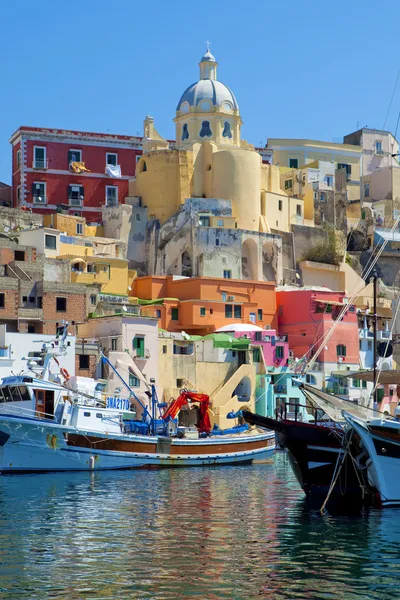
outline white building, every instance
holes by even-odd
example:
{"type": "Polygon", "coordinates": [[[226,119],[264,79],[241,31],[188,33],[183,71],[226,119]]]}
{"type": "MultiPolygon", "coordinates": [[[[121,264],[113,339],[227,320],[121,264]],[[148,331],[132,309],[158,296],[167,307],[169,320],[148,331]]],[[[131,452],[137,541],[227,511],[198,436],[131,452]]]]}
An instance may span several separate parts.
{"type": "MultiPolygon", "coordinates": [[[[0,326],[0,378],[13,375],[28,372],[27,360],[23,360],[24,357],[36,362],[40,367],[42,363],[41,350],[44,343],[51,342],[56,339],[54,335],[7,332],[7,325],[4,324],[0,326]]],[[[67,346],[66,355],[57,357],[60,364],[59,367],[53,360],[50,364],[50,372],[59,373],[60,368],[65,368],[71,376],[75,375],[75,336],[70,335],[67,339],[67,346]]]]}
{"type": "Polygon", "coordinates": [[[388,131],[364,128],[343,137],[344,144],[358,145],[362,147],[362,156],[360,173],[361,177],[368,175],[377,170],[385,167],[398,166],[398,157],[392,156],[399,153],[399,144],[395,137],[388,131]]]}

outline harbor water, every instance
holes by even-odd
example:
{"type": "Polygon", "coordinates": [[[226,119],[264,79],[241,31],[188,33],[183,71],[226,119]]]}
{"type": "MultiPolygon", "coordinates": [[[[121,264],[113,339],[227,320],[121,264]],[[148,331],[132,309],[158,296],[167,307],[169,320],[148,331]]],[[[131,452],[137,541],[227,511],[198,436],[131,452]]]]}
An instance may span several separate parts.
{"type": "Polygon", "coordinates": [[[150,471],[134,471],[11,476],[0,476],[0,600],[35,599],[101,600],[148,599],[170,600],[196,598],[201,600],[266,598],[270,599],[391,600],[400,597],[400,510],[372,511],[353,517],[322,515],[306,507],[303,494],[294,478],[285,454],[281,451],[271,463],[249,467],[227,467],[150,471]]]}

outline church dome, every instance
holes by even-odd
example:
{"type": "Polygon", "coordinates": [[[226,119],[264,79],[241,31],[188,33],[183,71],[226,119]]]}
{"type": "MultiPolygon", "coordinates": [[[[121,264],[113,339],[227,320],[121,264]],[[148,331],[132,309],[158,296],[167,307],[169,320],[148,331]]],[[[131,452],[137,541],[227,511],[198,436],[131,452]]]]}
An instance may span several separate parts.
{"type": "Polygon", "coordinates": [[[220,106],[227,112],[239,109],[235,96],[228,86],[217,80],[211,79],[201,79],[201,80],[191,85],[185,90],[180,99],[177,106],[177,111],[181,110],[182,105],[186,102],[190,106],[198,106],[202,100],[210,101],[215,106],[220,106]]]}
{"type": "Polygon", "coordinates": [[[235,96],[228,86],[217,80],[217,64],[216,60],[208,48],[206,52],[201,59],[199,64],[200,70],[200,80],[187,88],[182,95],[177,106],[177,111],[188,112],[190,108],[199,106],[202,111],[212,110],[212,106],[217,106],[222,108],[222,110],[228,113],[239,109],[235,96]]]}

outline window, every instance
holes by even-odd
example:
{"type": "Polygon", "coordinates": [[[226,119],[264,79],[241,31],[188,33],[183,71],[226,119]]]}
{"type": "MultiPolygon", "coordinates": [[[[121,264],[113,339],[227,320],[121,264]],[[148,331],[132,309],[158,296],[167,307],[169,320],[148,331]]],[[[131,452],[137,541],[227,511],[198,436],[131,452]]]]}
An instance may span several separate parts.
{"type": "Polygon", "coordinates": [[[249,318],[250,322],[255,324],[256,322],[256,314],[252,312],[249,314],[249,318]]]}
{"type": "Polygon", "coordinates": [[[39,147],[35,146],[34,149],[34,157],[33,168],[40,169],[45,169],[46,167],[46,148],[44,147],[39,147]]]}
{"type": "Polygon", "coordinates": [[[215,245],[218,246],[220,245],[220,240],[217,238],[215,241],[215,245]]]}
{"type": "Polygon", "coordinates": [[[361,386],[360,380],[356,379],[353,378],[353,387],[358,388],[362,387],[361,386]]]}
{"type": "Polygon", "coordinates": [[[171,309],[171,320],[178,321],[179,319],[179,309],[176,307],[171,309]]]}
{"type": "Polygon", "coordinates": [[[333,176],[326,176],[326,184],[328,187],[332,187],[333,185],[333,176]]]}
{"type": "Polygon", "coordinates": [[[283,202],[282,200],[278,200],[278,210],[281,211],[283,210],[283,202]]]}
{"type": "Polygon", "coordinates": [[[42,309],[43,305],[43,299],[40,295],[38,298],[37,296],[37,308],[42,309]]]}
{"type": "Polygon", "coordinates": [[[95,306],[97,302],[97,298],[95,294],[91,294],[90,297],[90,304],[94,306],[95,306]]]}
{"type": "Polygon", "coordinates": [[[139,378],[132,374],[129,374],[129,386],[132,387],[140,387],[140,382],[139,378]]]}
{"type": "Polygon", "coordinates": [[[115,153],[106,153],[106,165],[117,166],[118,162],[118,155],[115,153]]]}
{"type": "Polygon", "coordinates": [[[199,134],[201,138],[202,137],[211,137],[212,135],[211,128],[210,130],[210,125],[209,121],[203,121],[202,123],[202,127],[199,134]]]}
{"type": "Polygon", "coordinates": [[[83,415],[85,417],[90,417],[91,415],[91,413],[89,412],[84,412],[83,415]]]}
{"type": "Polygon", "coordinates": [[[224,124],[224,129],[222,135],[223,137],[232,138],[231,126],[229,122],[225,121],[224,124]]]}
{"type": "Polygon", "coordinates": [[[184,385],[185,384],[185,380],[182,378],[177,378],[176,383],[177,388],[182,388],[184,385]]]}
{"type": "Polygon", "coordinates": [[[167,354],[167,345],[163,345],[162,350],[163,350],[163,354],[167,354]]]}
{"type": "Polygon", "coordinates": [[[135,215],[137,223],[138,222],[139,222],[141,221],[141,217],[140,213],[136,213],[135,215]]]}
{"type": "Polygon", "coordinates": [[[189,139],[188,125],[184,123],[182,131],[181,140],[184,141],[188,139],[189,139]]]}
{"type": "Polygon", "coordinates": [[[92,273],[95,272],[95,268],[93,264],[90,264],[88,263],[86,268],[88,273],[92,273]]]}
{"type": "Polygon", "coordinates": [[[262,332],[258,331],[260,332],[255,332],[255,341],[262,341],[262,332]]]}
{"type": "Polygon", "coordinates": [[[350,180],[351,178],[351,166],[350,164],[342,163],[338,163],[338,169],[340,170],[342,169],[346,171],[346,176],[347,180],[350,180]]]}
{"type": "Polygon", "coordinates": [[[325,202],[325,194],[324,192],[320,192],[320,202],[325,202]]]}
{"type": "Polygon", "coordinates": [[[158,309],[154,312],[156,312],[156,316],[159,320],[161,317],[161,311],[162,310],[158,309]]]}
{"type": "Polygon", "coordinates": [[[118,187],[116,186],[106,186],[106,206],[116,206],[118,203],[118,187]]]}
{"type": "Polygon", "coordinates": [[[116,351],[117,349],[117,343],[118,339],[116,338],[111,338],[111,351],[116,351]]]}
{"type": "Polygon", "coordinates": [[[224,225],[224,220],[222,219],[218,219],[217,222],[217,227],[223,227],[224,225]]]}
{"type": "Polygon", "coordinates": [[[262,321],[263,317],[263,311],[262,309],[258,309],[257,312],[257,316],[258,320],[262,321]]]}
{"type": "Polygon", "coordinates": [[[70,206],[82,206],[82,205],[84,198],[84,186],[78,185],[72,185],[72,184],[68,186],[68,198],[70,206]]]}
{"type": "Polygon", "coordinates": [[[346,355],[346,346],[344,345],[337,345],[336,349],[337,351],[337,356],[340,357],[345,357],[346,355]]]}
{"type": "Polygon", "coordinates": [[[46,202],[46,186],[45,182],[34,182],[32,185],[32,190],[33,202],[37,204],[45,204],[46,202]]]}
{"type": "Polygon", "coordinates": [[[89,355],[85,354],[81,354],[80,356],[79,354],[79,369],[89,369],[89,355]]]}
{"type": "Polygon", "coordinates": [[[296,206],[296,214],[297,216],[301,216],[302,214],[302,206],[298,204],[296,206]]]}
{"type": "Polygon", "coordinates": [[[223,277],[226,279],[231,279],[232,275],[232,271],[230,270],[224,270],[223,273],[223,277]]]}
{"type": "Polygon", "coordinates": [[[96,413],[96,418],[98,418],[102,419],[103,416],[102,413],[96,413]]]}
{"type": "Polygon", "coordinates": [[[225,304],[225,318],[232,318],[233,314],[233,306],[230,304],[225,304]]]}
{"type": "Polygon", "coordinates": [[[6,308],[5,307],[5,293],[0,293],[0,309],[6,308]]]}
{"type": "Polygon", "coordinates": [[[69,165],[71,162],[82,162],[82,151],[80,150],[72,149],[68,151],[68,161],[69,165]]]}
{"type": "Polygon", "coordinates": [[[16,157],[17,168],[20,168],[21,162],[21,151],[19,150],[17,150],[16,157]]]}
{"type": "Polygon", "coordinates": [[[56,311],[59,312],[66,312],[67,308],[67,298],[63,297],[56,297],[56,311]]]}
{"type": "Polygon", "coordinates": [[[242,316],[242,309],[241,305],[234,305],[234,318],[241,318],[242,316]]]}
{"type": "Polygon", "coordinates": [[[200,316],[206,316],[206,308],[204,307],[200,307],[200,316]]]}
{"type": "Polygon", "coordinates": [[[290,158],[289,161],[289,168],[296,169],[298,169],[298,159],[290,158]]]}
{"type": "Polygon", "coordinates": [[[221,295],[221,299],[224,303],[227,299],[227,295],[224,291],[221,295]]]}
{"type": "Polygon", "coordinates": [[[25,252],[23,251],[14,251],[14,260],[17,261],[25,261],[25,252]]]}
{"type": "MultiPolygon", "coordinates": [[[[362,388],[366,389],[367,387],[367,381],[364,381],[363,379],[362,384],[362,388]]],[[[393,390],[390,391],[393,393],[393,390]]]]}
{"type": "Polygon", "coordinates": [[[371,340],[368,340],[367,343],[367,350],[370,351],[373,349],[373,344],[371,340]]]}
{"type": "Polygon", "coordinates": [[[349,312],[352,313],[356,312],[355,311],[355,306],[350,306],[349,308],[349,312]]]}
{"type": "Polygon", "coordinates": [[[382,142],[380,141],[376,141],[375,144],[375,153],[378,154],[382,154],[382,142]]]}
{"type": "Polygon", "coordinates": [[[28,325],[28,333],[35,333],[35,326],[33,325],[28,325]]]}
{"type": "Polygon", "coordinates": [[[202,215],[202,216],[199,217],[199,226],[206,227],[210,227],[210,218],[211,217],[202,215]]]}
{"type": "Polygon", "coordinates": [[[57,240],[56,236],[53,235],[45,234],[45,248],[48,249],[56,249],[57,245],[57,240]]]}
{"type": "Polygon", "coordinates": [[[292,189],[293,185],[293,181],[292,179],[288,179],[286,180],[285,181],[285,190],[292,189]]]}
{"type": "Polygon", "coordinates": [[[253,351],[253,362],[259,363],[260,361],[261,363],[261,355],[260,348],[254,348],[253,351]]]}
{"type": "Polygon", "coordinates": [[[19,203],[21,199],[21,186],[18,186],[17,189],[17,202],[19,203]]]}
{"type": "Polygon", "coordinates": [[[369,197],[370,193],[370,185],[369,183],[365,183],[364,186],[364,197],[369,197]]]}
{"type": "Polygon", "coordinates": [[[284,356],[284,347],[282,346],[276,346],[275,354],[277,359],[282,359],[284,356]]]}
{"type": "Polygon", "coordinates": [[[29,297],[29,303],[34,304],[35,302],[35,297],[29,297]]]}
{"type": "Polygon", "coordinates": [[[81,235],[83,235],[83,224],[81,223],[76,223],[76,234],[81,235]]]}

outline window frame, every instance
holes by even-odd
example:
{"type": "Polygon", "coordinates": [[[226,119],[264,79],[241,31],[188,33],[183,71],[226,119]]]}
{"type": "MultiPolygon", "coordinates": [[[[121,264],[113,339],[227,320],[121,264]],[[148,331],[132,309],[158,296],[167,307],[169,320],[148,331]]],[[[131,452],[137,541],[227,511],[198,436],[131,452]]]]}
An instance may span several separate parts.
{"type": "Polygon", "coordinates": [[[6,301],[6,296],[5,292],[0,292],[0,309],[5,309],[6,301]]]}
{"type": "Polygon", "coordinates": [[[105,188],[105,202],[106,206],[117,206],[118,204],[118,186],[112,185],[106,185],[105,188]],[[115,204],[109,204],[108,201],[109,201],[108,196],[108,191],[112,189],[112,190],[116,190],[116,196],[114,200],[113,198],[113,202],[115,202],[115,204]]]}
{"type": "Polygon", "coordinates": [[[233,317],[233,305],[231,304],[225,304],[225,318],[230,319],[234,318],[233,317]]]}
{"type": "Polygon", "coordinates": [[[106,166],[117,166],[118,164],[118,153],[114,152],[106,152],[106,166]],[[111,156],[115,157],[115,165],[114,163],[110,163],[108,159],[109,156],[111,156]]]}
{"type": "Polygon", "coordinates": [[[289,158],[289,168],[294,169],[298,169],[299,159],[297,158],[289,158]],[[295,162],[296,164],[295,166],[290,163],[295,162]]]}
{"type": "Polygon", "coordinates": [[[43,195],[39,194],[34,194],[32,191],[32,199],[35,204],[35,197],[36,198],[42,197],[42,201],[40,202],[36,202],[38,204],[46,204],[47,202],[47,182],[45,181],[36,181],[32,182],[32,189],[34,185],[36,190],[36,186],[43,186],[43,195]]]}
{"type": "Polygon", "coordinates": [[[47,149],[45,146],[41,146],[35,145],[33,148],[33,167],[36,169],[44,169],[46,168],[47,160],[47,149]],[[44,150],[43,166],[37,166],[36,150],[44,150]]]}
{"type": "Polygon", "coordinates": [[[206,307],[200,307],[199,313],[201,318],[206,316],[206,307]]]}
{"type": "Polygon", "coordinates": [[[62,297],[56,296],[56,312],[60,312],[64,313],[67,312],[68,308],[67,297],[62,297]],[[65,303],[65,309],[58,308],[59,301],[64,301],[65,303]]]}
{"type": "Polygon", "coordinates": [[[171,321],[179,321],[179,307],[171,307],[171,321]]]}
{"type": "Polygon", "coordinates": [[[234,309],[234,318],[237,319],[241,319],[242,317],[243,312],[242,309],[242,305],[238,304],[235,304],[233,305],[234,309]]]}
{"type": "Polygon", "coordinates": [[[140,379],[135,375],[131,373],[129,373],[129,378],[128,383],[129,387],[133,388],[137,388],[140,387],[140,379]]]}
{"type": "Polygon", "coordinates": [[[284,346],[280,345],[277,345],[275,348],[275,355],[276,359],[283,359],[284,357],[284,346]]]}
{"type": "Polygon", "coordinates": [[[88,370],[90,367],[90,356],[87,354],[79,354],[79,369],[82,370],[88,370]],[[81,363],[83,358],[87,359],[88,360],[83,362],[87,362],[87,366],[82,366],[82,364],[81,363]]]}
{"type": "Polygon", "coordinates": [[[52,250],[57,250],[57,236],[55,235],[45,233],[44,245],[45,249],[52,250]],[[48,246],[47,244],[47,240],[50,239],[54,240],[54,247],[52,246],[48,246]]]}
{"type": "Polygon", "coordinates": [[[302,205],[300,204],[296,204],[296,216],[297,216],[301,217],[302,215],[302,205]]]}
{"type": "Polygon", "coordinates": [[[342,357],[342,358],[346,357],[347,353],[347,349],[346,345],[342,344],[338,344],[336,347],[336,353],[337,357],[342,357]]]}
{"type": "Polygon", "coordinates": [[[232,279],[232,270],[230,269],[224,269],[223,272],[223,278],[226,279],[232,279]]]}
{"type": "Polygon", "coordinates": [[[76,225],[76,235],[83,235],[83,223],[77,222],[76,225]],[[80,231],[78,231],[78,228],[80,228],[80,231]]]}
{"type": "Polygon", "coordinates": [[[290,178],[285,180],[285,190],[293,189],[293,178],[290,178]]]}
{"type": "Polygon", "coordinates": [[[80,149],[76,149],[70,148],[68,151],[67,157],[68,161],[68,165],[69,165],[73,162],[82,162],[82,150],[80,149]],[[79,153],[80,158],[73,161],[74,160],[69,160],[69,154],[72,153],[79,153]]]}

